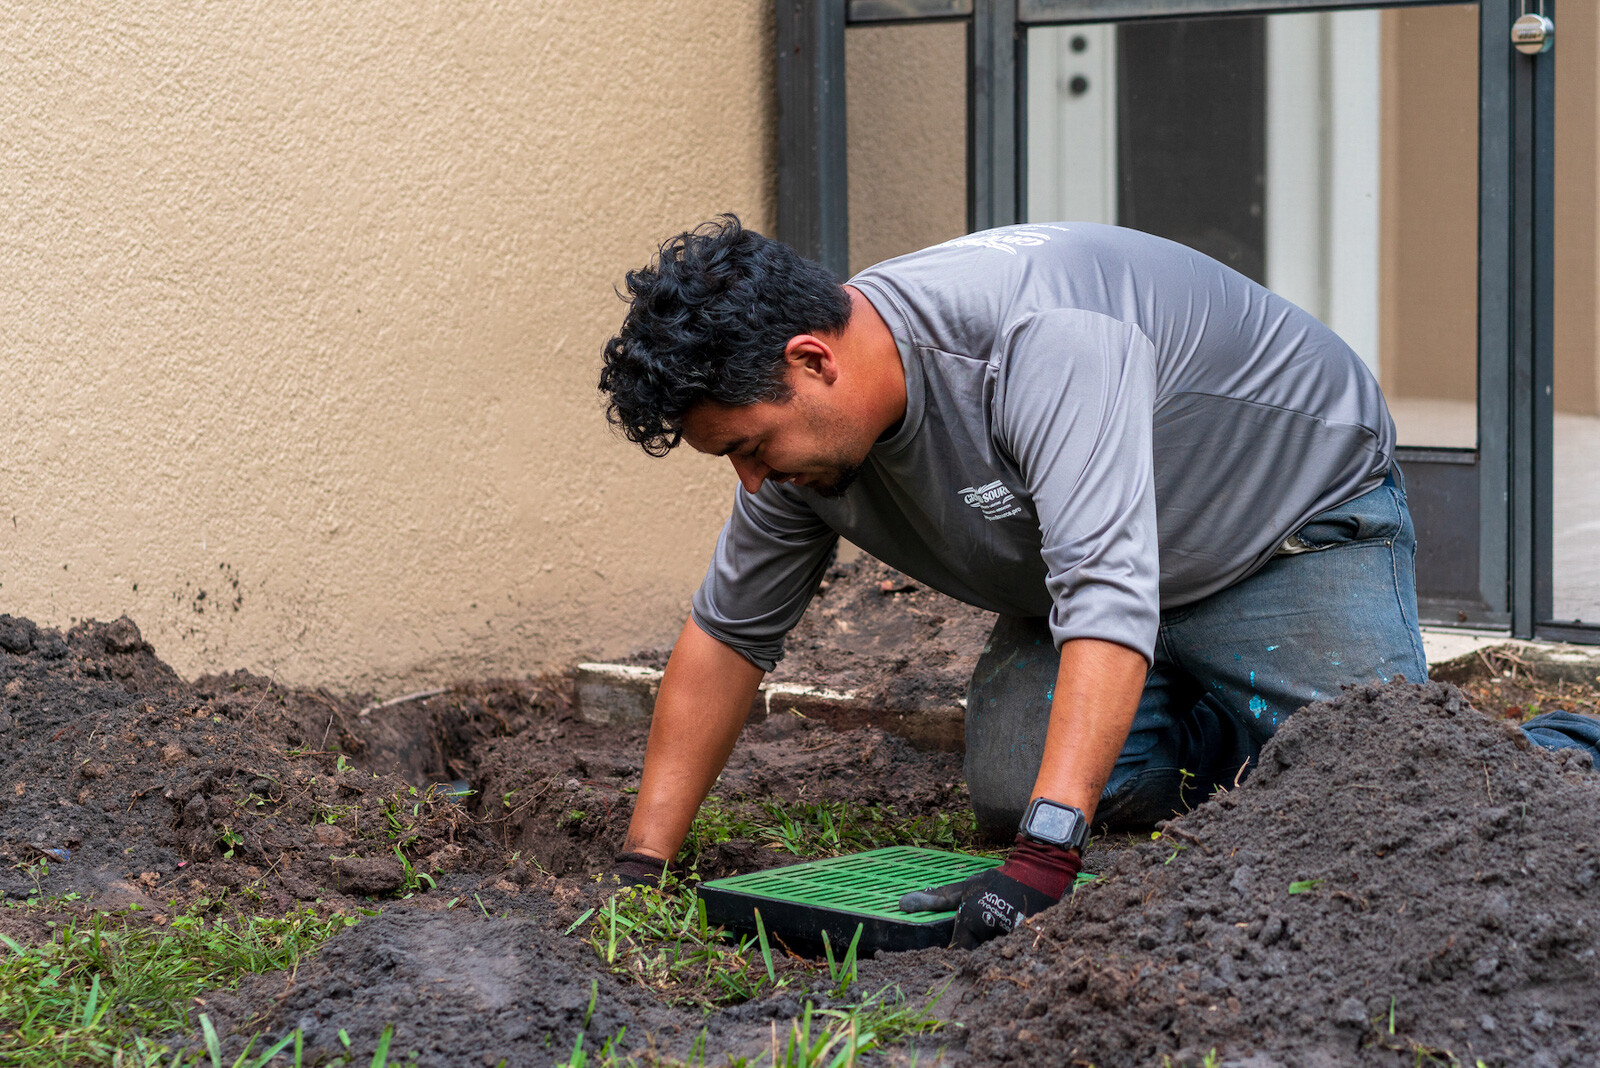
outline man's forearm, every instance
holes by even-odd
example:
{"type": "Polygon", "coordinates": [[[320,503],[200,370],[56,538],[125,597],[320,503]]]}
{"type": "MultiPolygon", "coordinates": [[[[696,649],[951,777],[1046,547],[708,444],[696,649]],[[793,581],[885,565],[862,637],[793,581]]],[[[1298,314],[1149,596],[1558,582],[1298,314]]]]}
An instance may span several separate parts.
{"type": "Polygon", "coordinates": [[[676,855],[697,810],[722,769],[746,719],[764,672],[724,643],[706,634],[691,620],[687,621],[670,657],[658,692],[645,757],[642,781],[623,850],[670,860],[676,855]]]}
{"type": "Polygon", "coordinates": [[[1077,807],[1092,819],[1101,794],[1128,735],[1149,670],[1143,655],[1117,643],[1088,639],[1074,639],[1063,644],[1040,772],[1031,793],[1077,807]]]}

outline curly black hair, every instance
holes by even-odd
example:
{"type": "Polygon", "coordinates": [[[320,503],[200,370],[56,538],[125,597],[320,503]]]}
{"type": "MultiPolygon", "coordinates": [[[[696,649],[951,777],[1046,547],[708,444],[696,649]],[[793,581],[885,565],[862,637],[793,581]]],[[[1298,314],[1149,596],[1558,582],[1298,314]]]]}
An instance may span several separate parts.
{"type": "Polygon", "coordinates": [[[829,271],[780,242],[743,227],[735,214],[726,214],[663,242],[655,262],[625,276],[629,309],[619,333],[606,342],[598,389],[608,394],[607,419],[651,456],[664,456],[682,440],[682,420],[693,405],[706,400],[729,406],[787,400],[791,392],[786,376],[785,349],[790,339],[801,334],[838,331],[848,323],[852,309],[847,293],[829,271]]]}

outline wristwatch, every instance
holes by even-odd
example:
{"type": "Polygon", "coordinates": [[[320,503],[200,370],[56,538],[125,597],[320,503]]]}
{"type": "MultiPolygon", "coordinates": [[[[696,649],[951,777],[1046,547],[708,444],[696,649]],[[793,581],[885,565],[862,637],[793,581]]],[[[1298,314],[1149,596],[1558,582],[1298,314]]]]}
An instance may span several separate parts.
{"type": "Polygon", "coordinates": [[[1021,823],[1020,832],[1031,840],[1065,849],[1082,849],[1089,837],[1089,824],[1083,812],[1075,807],[1059,803],[1043,797],[1033,799],[1021,823]]]}

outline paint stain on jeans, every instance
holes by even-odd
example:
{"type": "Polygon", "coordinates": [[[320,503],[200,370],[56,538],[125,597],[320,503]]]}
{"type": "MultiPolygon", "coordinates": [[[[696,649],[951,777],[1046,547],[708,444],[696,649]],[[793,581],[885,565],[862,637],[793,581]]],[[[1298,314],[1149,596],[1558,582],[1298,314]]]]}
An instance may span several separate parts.
{"type": "Polygon", "coordinates": [[[1260,718],[1262,712],[1266,710],[1268,706],[1266,701],[1259,695],[1253,695],[1249,702],[1249,708],[1256,719],[1260,718]]]}

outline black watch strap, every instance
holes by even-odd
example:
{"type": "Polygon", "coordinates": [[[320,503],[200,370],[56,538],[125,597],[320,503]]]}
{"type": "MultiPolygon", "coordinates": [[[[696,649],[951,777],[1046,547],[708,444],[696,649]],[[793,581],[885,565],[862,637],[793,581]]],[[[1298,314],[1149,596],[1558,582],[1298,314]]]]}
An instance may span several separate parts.
{"type": "Polygon", "coordinates": [[[1027,839],[1062,848],[1082,850],[1089,837],[1089,822],[1080,809],[1041,797],[1032,800],[1021,823],[1020,831],[1027,839]]]}

